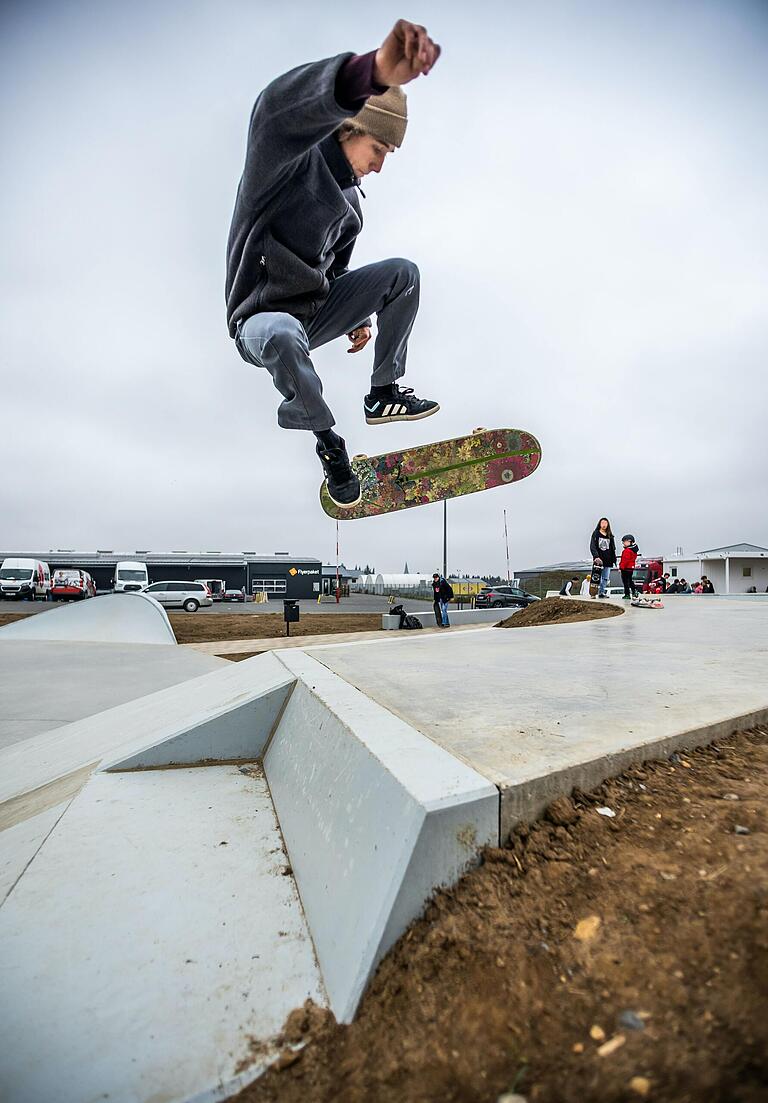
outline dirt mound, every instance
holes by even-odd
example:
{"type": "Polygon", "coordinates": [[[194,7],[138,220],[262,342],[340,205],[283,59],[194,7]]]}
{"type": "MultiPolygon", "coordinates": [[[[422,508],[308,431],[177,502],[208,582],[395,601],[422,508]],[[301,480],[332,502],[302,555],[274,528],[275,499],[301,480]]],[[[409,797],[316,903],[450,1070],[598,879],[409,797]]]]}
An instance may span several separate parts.
{"type": "Polygon", "coordinates": [[[586,601],[553,597],[535,602],[499,623],[496,627],[509,628],[568,623],[612,617],[623,614],[623,609],[606,601],[596,600],[586,601]]]}
{"type": "Polygon", "coordinates": [[[626,1103],[646,1097],[654,1103],[697,1103],[704,1100],[765,1103],[768,1078],[768,838],[765,809],[768,792],[768,736],[764,729],[739,734],[712,747],[632,769],[591,793],[558,799],[542,821],[518,827],[505,847],[486,851],[483,863],[451,890],[440,893],[380,966],[353,1025],[340,1028],[329,1015],[294,1014],[286,1025],[285,1042],[306,1041],[297,1058],[287,1045],[279,1065],[235,1098],[242,1103],[494,1103],[502,1092],[517,1091],[533,1103],[626,1103]]]}

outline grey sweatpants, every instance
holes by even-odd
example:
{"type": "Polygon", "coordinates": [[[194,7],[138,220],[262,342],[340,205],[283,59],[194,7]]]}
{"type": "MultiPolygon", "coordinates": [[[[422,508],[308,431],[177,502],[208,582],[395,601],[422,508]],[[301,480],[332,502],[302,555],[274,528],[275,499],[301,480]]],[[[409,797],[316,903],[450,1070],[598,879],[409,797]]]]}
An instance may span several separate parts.
{"type": "Polygon", "coordinates": [[[405,373],[407,344],[419,305],[419,271],[412,261],[393,257],[346,273],[332,282],[329,296],[306,327],[289,313],[267,312],[254,315],[239,324],[236,343],[241,355],[248,361],[269,371],[278,390],[285,397],[278,410],[278,424],[285,428],[321,431],[332,427],[336,422],[323,397],[323,388],[309,354],[310,350],[355,330],[373,313],[378,317],[371,382],[372,386],[385,386],[400,378],[405,373]]]}

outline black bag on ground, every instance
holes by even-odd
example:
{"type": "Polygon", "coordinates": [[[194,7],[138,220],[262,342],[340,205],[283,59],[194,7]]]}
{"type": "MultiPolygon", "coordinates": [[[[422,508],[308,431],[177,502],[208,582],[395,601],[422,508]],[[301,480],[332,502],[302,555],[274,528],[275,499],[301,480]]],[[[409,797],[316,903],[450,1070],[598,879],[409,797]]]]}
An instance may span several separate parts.
{"type": "Polygon", "coordinates": [[[400,604],[391,607],[390,611],[390,615],[399,616],[400,620],[399,627],[400,630],[407,629],[422,629],[422,625],[418,618],[405,612],[404,607],[400,604]]]}

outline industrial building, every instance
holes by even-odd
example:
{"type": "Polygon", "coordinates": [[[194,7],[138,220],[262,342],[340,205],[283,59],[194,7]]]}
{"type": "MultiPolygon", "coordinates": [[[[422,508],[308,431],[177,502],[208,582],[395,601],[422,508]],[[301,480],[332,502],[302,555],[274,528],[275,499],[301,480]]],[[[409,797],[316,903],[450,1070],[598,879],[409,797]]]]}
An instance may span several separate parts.
{"type": "Polygon", "coordinates": [[[60,568],[79,568],[93,575],[98,592],[113,590],[116,564],[125,560],[146,563],[150,582],[169,580],[223,579],[227,588],[244,588],[247,594],[263,592],[270,598],[310,598],[319,596],[321,581],[321,560],[303,555],[294,557],[287,552],[277,552],[270,555],[259,555],[253,552],[197,552],[185,551],[155,552],[147,550],[121,551],[110,550],[80,551],[74,549],[38,550],[31,551],[12,550],[0,552],[0,562],[6,558],[29,558],[46,562],[53,571],[60,568]]]}

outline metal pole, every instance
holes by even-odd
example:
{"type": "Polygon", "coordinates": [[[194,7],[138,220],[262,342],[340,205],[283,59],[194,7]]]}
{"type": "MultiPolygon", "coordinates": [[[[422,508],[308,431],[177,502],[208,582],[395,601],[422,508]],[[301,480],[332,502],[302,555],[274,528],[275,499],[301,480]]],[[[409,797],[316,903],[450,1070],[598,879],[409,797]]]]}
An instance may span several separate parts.
{"type": "Polygon", "coordinates": [[[510,583],[509,551],[507,521],[507,516],[506,509],[504,509],[504,528],[506,552],[507,578],[507,582],[510,583]]]}
{"type": "Polygon", "coordinates": [[[443,575],[446,579],[448,577],[447,566],[447,498],[442,501],[444,506],[443,515],[443,575]]]}
{"type": "Polygon", "coordinates": [[[339,523],[336,519],[336,590],[335,595],[337,605],[340,601],[340,590],[339,567],[339,523]]]}

